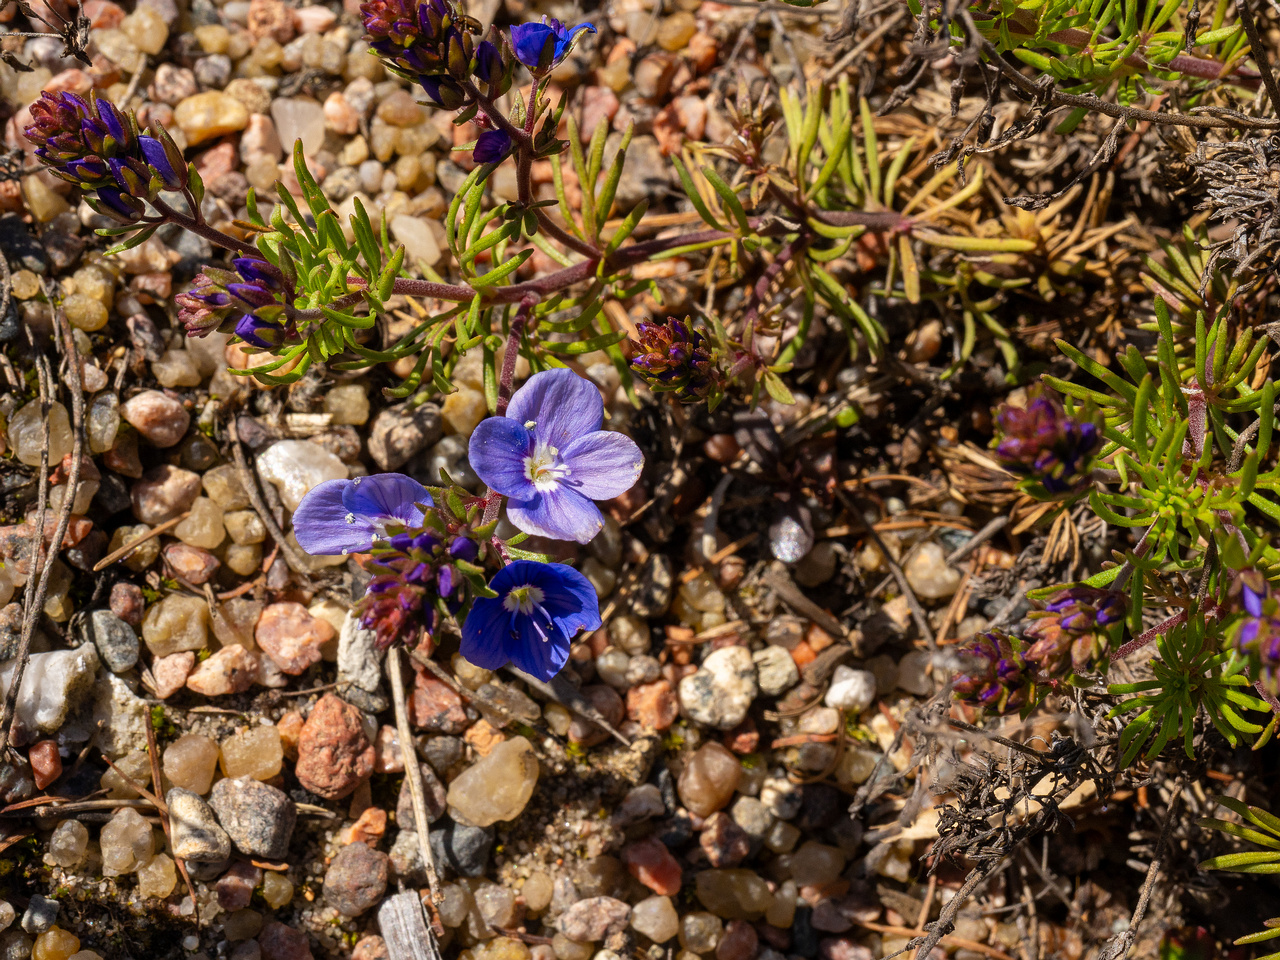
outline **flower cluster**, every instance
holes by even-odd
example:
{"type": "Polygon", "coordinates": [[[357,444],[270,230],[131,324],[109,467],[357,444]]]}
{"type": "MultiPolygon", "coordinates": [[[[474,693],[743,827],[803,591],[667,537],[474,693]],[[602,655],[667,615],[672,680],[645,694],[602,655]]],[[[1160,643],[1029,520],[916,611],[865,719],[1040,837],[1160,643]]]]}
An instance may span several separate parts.
{"type": "Polygon", "coordinates": [[[1029,398],[1025,407],[1003,406],[997,415],[998,437],[993,443],[996,457],[1004,467],[1042,485],[1049,494],[1054,495],[1072,492],[1080,488],[1090,470],[1092,456],[1102,443],[1097,423],[1090,420],[1078,420],[1068,415],[1056,397],[1043,391],[1029,398]]]}
{"type": "Polygon", "coordinates": [[[1069,661],[1072,670],[1083,674],[1098,653],[1100,631],[1123,620],[1126,612],[1126,600],[1124,594],[1083,585],[1064,587],[1053,595],[1043,609],[1031,613],[1032,625],[1025,633],[1034,641],[1024,654],[1024,659],[1037,667],[1040,673],[1051,676],[1064,672],[1069,661]]]}
{"type": "Polygon", "coordinates": [[[952,689],[957,698],[1001,713],[1016,710],[1027,702],[1031,673],[1022,653],[1020,641],[996,629],[980,635],[963,647],[960,652],[962,672],[954,678],[952,689]]]}
{"type": "Polygon", "coordinates": [[[638,339],[632,341],[637,354],[631,362],[632,370],[656,391],[676,393],[686,403],[705,399],[719,383],[719,374],[714,366],[708,341],[686,321],[669,317],[666,323],[641,322],[637,325],[638,339]]]}
{"type": "Polygon", "coordinates": [[[105,99],[97,98],[91,103],[69,92],[45,92],[31,106],[32,123],[24,129],[25,137],[37,146],[36,155],[57,176],[87,191],[86,201],[96,211],[125,224],[135,223],[145,215],[144,201],[153,200],[162,189],[174,190],[188,185],[188,168],[174,140],[162,129],[152,135],[140,134],[133,113],[121,111],[105,99]]]}
{"type": "Polygon", "coordinates": [[[241,256],[233,260],[234,272],[206,266],[195,279],[191,289],[174,297],[179,306],[179,320],[184,324],[188,336],[202,337],[216,329],[226,333],[234,333],[249,345],[269,350],[285,345],[296,339],[296,332],[286,323],[282,323],[285,309],[278,295],[289,292],[290,286],[278,268],[260,257],[241,256]]]}
{"type": "Polygon", "coordinates": [[[1253,660],[1256,680],[1273,696],[1280,695],[1280,603],[1272,593],[1265,577],[1256,570],[1242,572],[1236,579],[1235,588],[1239,590],[1245,617],[1236,626],[1235,642],[1238,649],[1253,660]]]}
{"type": "Polygon", "coordinates": [[[494,32],[492,38],[475,42],[470,22],[453,0],[369,0],[360,6],[371,48],[391,71],[422,86],[430,101],[445,109],[462,109],[476,105],[477,94],[483,95],[485,110],[474,113],[474,121],[483,128],[475,144],[473,156],[477,163],[497,163],[506,157],[514,146],[510,129],[488,113],[493,101],[510,89],[516,63],[524,64],[539,80],[568,56],[579,33],[596,30],[589,22],[569,28],[557,20],[544,17],[542,22],[512,26],[508,45],[494,32]]]}
{"type": "Polygon", "coordinates": [[[524,532],[587,543],[601,528],[604,520],[593,499],[617,496],[635,483],[644,460],[631,438],[601,430],[604,404],[596,387],[567,369],[536,373],[511,399],[506,416],[485,419],[472,435],[470,453],[473,470],[492,487],[488,497],[476,498],[456,487],[444,496],[449,509],[439,507],[428,489],[409,477],[393,474],[325,482],[308,493],[294,515],[295,536],[303,549],[318,556],[368,552],[374,575],[357,610],[365,626],[376,631],[380,645],[435,632],[442,616],[463,616],[461,654],[473,664],[492,670],[509,663],[537,679],[549,680],[566,664],[573,635],[602,625],[595,590],[583,574],[564,564],[518,559],[508,563],[485,584],[483,561],[507,550],[494,535],[496,520],[485,522],[480,513],[506,496],[508,519],[524,532]]]}
{"type": "Polygon", "coordinates": [[[500,95],[510,83],[510,73],[503,70],[498,47],[489,41],[475,43],[464,14],[451,0],[370,0],[360,6],[371,48],[393,72],[411,81],[420,83],[433,103],[447,109],[460,109],[471,100],[466,85],[475,78],[486,83],[492,96],[500,95]]]}

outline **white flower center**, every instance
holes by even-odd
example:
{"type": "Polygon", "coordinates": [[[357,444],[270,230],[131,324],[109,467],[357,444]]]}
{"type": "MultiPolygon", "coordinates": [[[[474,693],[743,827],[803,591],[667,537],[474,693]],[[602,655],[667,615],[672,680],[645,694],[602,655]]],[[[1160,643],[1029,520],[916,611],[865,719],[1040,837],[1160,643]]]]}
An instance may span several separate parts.
{"type": "Polygon", "coordinates": [[[510,612],[527,615],[533,613],[540,605],[545,597],[542,589],[531,584],[511,589],[503,601],[504,608],[510,612]]]}
{"type": "Polygon", "coordinates": [[[533,453],[524,458],[525,475],[535,486],[538,491],[554,490],[571,472],[569,468],[558,461],[558,449],[542,441],[536,441],[533,453]]]}

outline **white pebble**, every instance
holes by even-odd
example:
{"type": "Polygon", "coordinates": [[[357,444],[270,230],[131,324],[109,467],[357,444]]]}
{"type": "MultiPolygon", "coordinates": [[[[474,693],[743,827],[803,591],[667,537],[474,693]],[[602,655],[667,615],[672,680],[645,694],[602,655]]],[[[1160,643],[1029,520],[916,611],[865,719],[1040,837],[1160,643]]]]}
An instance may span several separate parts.
{"type": "Polygon", "coordinates": [[[867,708],[874,701],[876,694],[876,676],[867,670],[857,670],[841,665],[836,667],[825,701],[827,706],[859,713],[867,708]]]}

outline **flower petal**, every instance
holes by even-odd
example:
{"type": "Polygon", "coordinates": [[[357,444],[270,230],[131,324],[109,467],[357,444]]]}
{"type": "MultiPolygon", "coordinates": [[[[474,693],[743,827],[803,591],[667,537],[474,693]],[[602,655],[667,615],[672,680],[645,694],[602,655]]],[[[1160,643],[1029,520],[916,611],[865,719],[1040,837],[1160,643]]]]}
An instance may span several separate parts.
{"type": "Polygon", "coordinates": [[[603,516],[594,502],[568,487],[562,486],[556,489],[538,492],[532,499],[522,501],[508,500],[507,516],[515,526],[526,533],[562,540],[573,540],[583,544],[588,543],[603,528],[603,516]]]}
{"type": "Polygon", "coordinates": [[[299,544],[307,553],[317,556],[331,556],[368,550],[373,543],[374,527],[367,519],[360,517],[349,523],[346,519],[351,512],[343,505],[343,492],[351,484],[349,480],[335,479],[320,484],[308,492],[293,515],[294,533],[299,544]]]}
{"type": "Polygon", "coordinates": [[[432,497],[421,484],[407,476],[395,473],[373,475],[352,480],[343,494],[343,503],[348,511],[362,517],[395,519],[410,527],[421,526],[423,515],[415,504],[420,503],[432,505],[432,497]]]}
{"type": "Polygon", "coordinates": [[[599,608],[599,600],[595,589],[581,572],[566,564],[555,563],[551,564],[535,564],[542,569],[537,571],[535,583],[543,589],[544,597],[543,604],[550,614],[561,622],[571,639],[579,629],[593,630],[599,629],[602,623],[599,608]]]}
{"type": "Polygon", "coordinates": [[[514,54],[519,61],[526,66],[534,69],[548,65],[541,62],[548,45],[552,44],[552,51],[557,38],[552,28],[540,23],[523,23],[514,25],[510,29],[510,37],[514,54]]]}
{"type": "Polygon", "coordinates": [[[474,472],[487,485],[502,495],[519,499],[528,499],[536,496],[536,488],[527,475],[524,460],[532,451],[532,439],[528,430],[519,421],[506,417],[488,417],[477,426],[469,441],[468,458],[474,472]]]}
{"type": "Polygon", "coordinates": [[[502,598],[476,598],[463,624],[462,636],[459,651],[464,658],[474,665],[483,669],[497,670],[509,662],[506,647],[512,628],[510,612],[505,609],[502,598]]]}
{"type": "Polygon", "coordinates": [[[594,500],[609,499],[620,495],[632,487],[639,478],[644,462],[644,457],[637,445],[631,438],[617,432],[597,431],[578,438],[560,450],[560,462],[570,470],[569,476],[563,481],[566,486],[594,500]]]}
{"type": "Polygon", "coordinates": [[[544,682],[551,680],[563,667],[567,661],[571,646],[570,636],[559,622],[555,621],[545,624],[537,624],[542,627],[541,634],[535,625],[533,616],[516,617],[513,622],[516,635],[507,637],[506,657],[516,668],[533,677],[544,682]]]}
{"type": "Polygon", "coordinates": [[[534,374],[512,397],[506,417],[522,424],[532,421],[537,425],[532,430],[536,440],[563,450],[573,439],[600,430],[603,420],[603,402],[599,390],[594,384],[565,367],[534,374]]]}

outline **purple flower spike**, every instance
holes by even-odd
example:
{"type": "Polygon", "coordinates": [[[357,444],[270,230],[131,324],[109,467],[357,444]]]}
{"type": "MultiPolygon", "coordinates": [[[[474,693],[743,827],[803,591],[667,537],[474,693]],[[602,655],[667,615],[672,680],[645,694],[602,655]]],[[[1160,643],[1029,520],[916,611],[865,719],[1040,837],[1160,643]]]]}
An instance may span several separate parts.
{"type": "Polygon", "coordinates": [[[484,669],[497,670],[508,663],[538,680],[550,681],[568,660],[571,640],[579,629],[594,630],[601,626],[597,595],[589,581],[580,573],[567,565],[519,560],[511,563],[496,574],[490,584],[499,597],[477,599],[465,621],[460,651],[466,660],[484,669]]]}
{"type": "Polygon", "coordinates": [[[375,540],[388,540],[387,526],[394,524],[412,528],[422,526],[424,516],[417,504],[434,505],[431,496],[421,484],[402,474],[388,473],[347,480],[333,480],[322,483],[307,493],[293,516],[294,532],[300,546],[312,555],[327,556],[369,551],[375,540]]]}
{"type": "Polygon", "coordinates": [[[509,135],[500,128],[483,132],[478,137],[473,153],[473,160],[478,163],[498,163],[511,151],[512,141],[509,135]]]}
{"type": "Polygon", "coordinates": [[[505,417],[491,417],[481,422],[470,439],[469,460],[476,473],[489,487],[508,498],[508,518],[523,532],[558,539],[588,543],[603,528],[603,516],[593,500],[609,499],[625,492],[638,480],[644,458],[634,441],[622,434],[602,430],[603,402],[596,386],[566,368],[536,373],[513,395],[505,417]]]}
{"type": "Polygon", "coordinates": [[[510,36],[513,50],[517,59],[532,71],[545,72],[560,62],[568,55],[577,36],[583,31],[596,32],[594,25],[588,22],[570,29],[558,20],[544,16],[542,24],[532,23],[518,24],[511,27],[510,36]]]}

